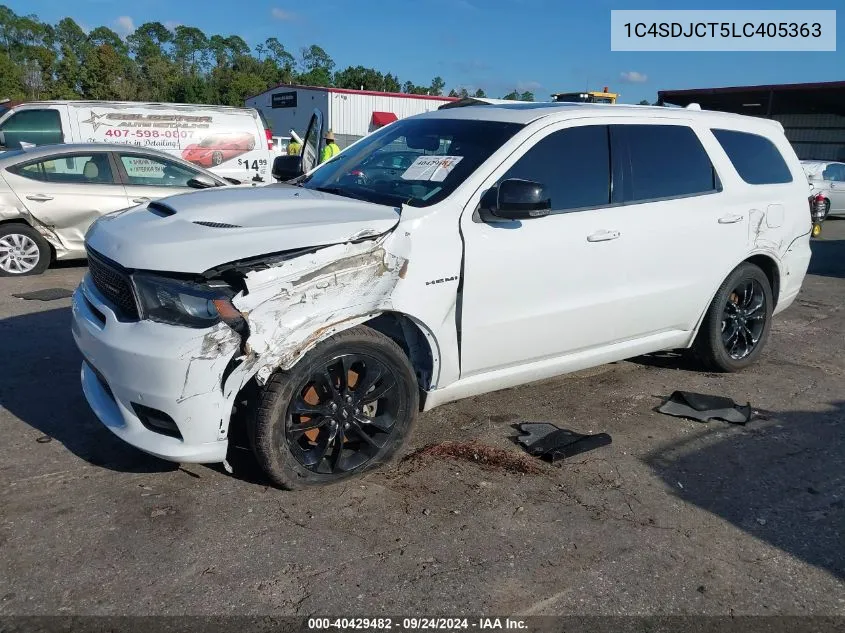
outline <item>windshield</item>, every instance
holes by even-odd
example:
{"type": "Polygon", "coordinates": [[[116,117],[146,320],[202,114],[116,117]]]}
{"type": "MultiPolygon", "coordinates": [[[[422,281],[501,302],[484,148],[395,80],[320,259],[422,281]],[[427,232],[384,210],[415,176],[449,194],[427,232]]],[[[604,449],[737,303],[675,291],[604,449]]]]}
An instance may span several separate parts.
{"type": "Polygon", "coordinates": [[[403,204],[419,207],[429,206],[446,198],[487,159],[521,128],[520,124],[489,121],[432,118],[401,120],[366,138],[313,173],[300,184],[305,187],[378,203],[396,206],[403,204]]]}

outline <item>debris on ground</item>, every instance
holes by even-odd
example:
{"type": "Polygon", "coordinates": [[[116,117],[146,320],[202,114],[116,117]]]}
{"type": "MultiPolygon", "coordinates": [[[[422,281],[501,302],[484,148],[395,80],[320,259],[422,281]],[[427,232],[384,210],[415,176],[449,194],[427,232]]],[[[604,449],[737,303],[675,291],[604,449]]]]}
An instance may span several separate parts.
{"type": "Polygon", "coordinates": [[[428,445],[410,454],[403,459],[404,462],[430,457],[447,458],[475,463],[485,468],[496,469],[519,474],[538,474],[543,470],[523,455],[507,450],[475,442],[443,442],[428,445]]]}
{"type": "Polygon", "coordinates": [[[731,398],[680,391],[676,391],[656,409],[658,412],[677,417],[689,418],[701,422],[707,422],[712,419],[717,419],[736,424],[744,425],[752,418],[752,408],[750,404],[738,405],[731,398]]]}
{"type": "Polygon", "coordinates": [[[517,437],[518,443],[522,445],[528,453],[536,457],[540,457],[553,463],[557,460],[572,456],[610,444],[612,440],[611,436],[605,433],[593,434],[580,434],[567,429],[562,429],[550,423],[522,423],[515,426],[523,435],[517,437]]]}
{"type": "Polygon", "coordinates": [[[60,288],[50,288],[24,293],[13,294],[14,297],[26,300],[50,301],[72,297],[73,293],[71,290],[60,288]]]}

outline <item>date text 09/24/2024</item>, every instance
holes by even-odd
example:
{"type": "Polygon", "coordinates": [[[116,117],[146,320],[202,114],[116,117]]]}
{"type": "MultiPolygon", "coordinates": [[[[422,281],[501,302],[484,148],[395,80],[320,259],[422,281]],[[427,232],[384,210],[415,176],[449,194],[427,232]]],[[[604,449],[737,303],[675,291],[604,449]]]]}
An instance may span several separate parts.
{"type": "Polygon", "coordinates": [[[501,629],[520,630],[528,628],[525,621],[520,619],[491,617],[469,618],[435,618],[416,617],[397,619],[385,617],[375,618],[309,618],[307,624],[307,630],[393,630],[494,630],[501,629]]]}

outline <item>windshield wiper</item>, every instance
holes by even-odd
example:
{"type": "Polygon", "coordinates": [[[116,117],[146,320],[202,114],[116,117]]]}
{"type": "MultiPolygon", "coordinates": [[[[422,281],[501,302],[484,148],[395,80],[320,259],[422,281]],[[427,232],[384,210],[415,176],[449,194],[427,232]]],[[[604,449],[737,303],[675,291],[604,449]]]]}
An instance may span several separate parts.
{"type": "Polygon", "coordinates": [[[396,194],[380,192],[368,187],[358,187],[362,193],[356,193],[344,188],[333,186],[326,186],[324,187],[315,187],[314,190],[368,202],[375,204],[379,204],[396,208],[401,209],[401,205],[408,199],[404,196],[396,194]],[[400,205],[394,205],[392,201],[398,201],[400,205]],[[391,200],[391,203],[384,200],[391,200]]]}
{"type": "Polygon", "coordinates": [[[322,192],[337,195],[354,199],[362,200],[367,201],[367,199],[359,195],[352,193],[346,189],[334,186],[326,186],[324,187],[315,187],[314,190],[322,192]]]}

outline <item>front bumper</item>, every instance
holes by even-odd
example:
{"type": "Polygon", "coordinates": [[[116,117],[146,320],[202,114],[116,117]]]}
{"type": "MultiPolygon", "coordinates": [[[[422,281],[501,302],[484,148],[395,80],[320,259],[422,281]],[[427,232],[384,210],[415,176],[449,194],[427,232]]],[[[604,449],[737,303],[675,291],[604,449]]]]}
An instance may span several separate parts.
{"type": "Polygon", "coordinates": [[[233,401],[224,396],[221,383],[226,366],[239,351],[239,336],[222,323],[204,331],[147,321],[121,322],[106,300],[97,290],[87,275],[73,296],[72,313],[72,329],[74,338],[84,358],[81,375],[83,391],[90,406],[102,423],[124,441],[150,454],[171,461],[190,463],[213,463],[225,460],[228,445],[227,436],[233,401]],[[164,412],[178,428],[177,438],[152,429],[141,420],[133,404],[164,412]]]}

